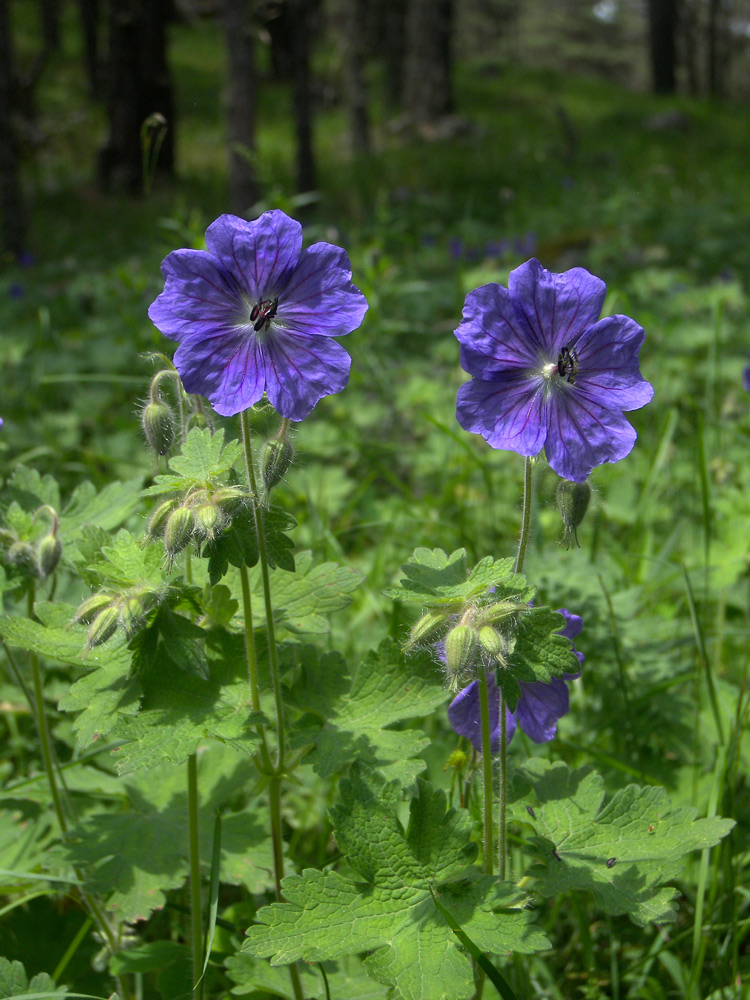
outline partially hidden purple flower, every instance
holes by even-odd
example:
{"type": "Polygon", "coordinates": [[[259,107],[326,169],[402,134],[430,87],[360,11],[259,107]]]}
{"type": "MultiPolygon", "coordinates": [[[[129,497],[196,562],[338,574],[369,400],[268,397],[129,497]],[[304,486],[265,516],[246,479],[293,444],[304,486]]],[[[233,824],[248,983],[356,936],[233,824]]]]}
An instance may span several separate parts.
{"type": "Polygon", "coordinates": [[[513,450],[524,456],[535,456],[544,448],[549,465],[563,478],[582,483],[595,466],[625,458],[633,448],[637,435],[622,413],[648,404],[654,391],[640,374],[638,353],[645,336],[641,327],[623,314],[599,319],[606,292],[605,283],[581,267],[558,274],[547,271],[533,258],[509,273],[509,288],[496,284],[483,285],[467,295],[461,324],[455,332],[461,346],[461,365],[472,377],[458,392],[457,420],[465,430],[482,435],[493,448],[513,450]]]}
{"type": "Polygon", "coordinates": [[[350,333],[360,325],[368,306],[364,295],[352,284],[350,260],[343,248],[320,242],[302,251],[302,226],[280,210],[272,210],[249,222],[232,215],[222,215],[206,229],[206,251],[183,249],[170,253],[161,265],[166,287],[149,309],[149,317],[164,335],[180,343],[173,360],[187,391],[206,396],[217,413],[226,416],[237,414],[260,400],[264,393],[281,416],[296,421],[304,419],[322,397],[340,391],[347,384],[351,360],[346,351],[332,338],[350,333]]]}
{"type": "Polygon", "coordinates": [[[743,381],[745,389],[750,393],[750,366],[744,369],[743,376],[743,381]]]}
{"type": "MultiPolygon", "coordinates": [[[[580,677],[580,671],[574,674],[564,674],[562,679],[554,677],[550,683],[536,682],[520,682],[521,694],[514,714],[506,708],[506,745],[510,743],[518,725],[536,743],[546,742],[554,738],[558,719],[567,714],[569,707],[569,695],[566,683],[580,677]]],[[[467,736],[479,753],[482,749],[481,725],[478,681],[474,680],[457,695],[448,708],[448,718],[452,728],[458,735],[467,736]]],[[[491,751],[496,754],[500,747],[500,693],[493,670],[485,674],[488,693],[491,739],[491,751]]],[[[582,617],[560,608],[558,612],[566,618],[566,626],[558,632],[572,641],[582,630],[582,617]]],[[[573,651],[582,666],[585,656],[574,648],[573,651]]]]}

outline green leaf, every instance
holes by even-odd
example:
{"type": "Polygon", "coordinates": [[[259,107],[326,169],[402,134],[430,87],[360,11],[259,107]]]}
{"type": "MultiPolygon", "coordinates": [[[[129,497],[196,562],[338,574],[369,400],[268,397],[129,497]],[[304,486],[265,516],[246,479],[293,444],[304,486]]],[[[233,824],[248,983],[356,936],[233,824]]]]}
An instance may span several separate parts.
{"type": "Polygon", "coordinates": [[[318,717],[317,723],[308,716],[302,718],[299,731],[291,737],[296,746],[314,742],[314,750],[306,759],[323,778],[342,771],[355,759],[380,769],[391,778],[397,777],[408,785],[424,767],[423,761],[414,758],[428,745],[429,739],[419,730],[386,728],[408,719],[427,716],[446,704],[448,699],[443,687],[441,672],[428,654],[420,653],[405,658],[395,640],[385,639],[376,652],[370,652],[361,663],[353,681],[347,674],[345,663],[337,653],[324,654],[320,659],[313,647],[304,647],[301,656],[301,680],[293,687],[290,698],[297,706],[318,717]]]}
{"type": "MultiPolygon", "coordinates": [[[[187,805],[185,769],[164,765],[122,779],[131,806],[127,811],[94,813],[73,828],[63,849],[68,862],[85,869],[90,890],[108,897],[108,907],[126,921],[146,919],[152,910],[164,906],[167,891],[181,887],[187,878],[189,853],[186,824],[187,805]]],[[[273,853],[263,802],[254,800],[238,810],[227,808],[243,795],[248,776],[247,763],[226,747],[211,743],[198,754],[200,808],[199,819],[200,853],[203,872],[209,872],[212,853],[212,834],[216,812],[222,811],[221,871],[223,884],[242,885],[253,894],[273,887],[273,853]]]]}
{"type": "MultiPolygon", "coordinates": [[[[267,961],[258,959],[242,952],[227,959],[224,965],[230,977],[237,985],[231,990],[233,995],[255,994],[260,991],[291,1000],[295,999],[288,968],[271,966],[267,961]]],[[[317,963],[325,969],[331,997],[349,1000],[383,1000],[384,988],[362,974],[362,961],[352,956],[337,962],[317,963]]],[[[298,970],[305,1000],[327,1000],[323,977],[316,966],[300,965],[298,970]]]]}
{"type": "Polygon", "coordinates": [[[253,753],[257,740],[253,727],[265,718],[251,709],[249,689],[245,672],[242,638],[229,636],[222,632],[207,633],[209,676],[204,678],[187,673],[165,658],[139,677],[144,691],[142,707],[137,716],[122,716],[111,731],[114,738],[127,741],[115,752],[117,771],[122,774],[144,767],[152,767],[165,760],[173,764],[183,763],[207,736],[213,736],[228,743],[247,754],[253,753]]]}
{"type": "MultiPolygon", "coordinates": [[[[233,513],[230,526],[212,543],[206,546],[205,551],[208,555],[209,577],[211,584],[217,583],[226,572],[230,564],[238,568],[244,564],[250,568],[258,562],[259,553],[253,508],[247,504],[237,508],[233,513]]],[[[293,572],[295,567],[293,552],[294,542],[284,533],[296,525],[294,518],[279,507],[269,507],[264,512],[264,526],[269,564],[293,572]]]]}
{"type": "Polygon", "coordinates": [[[57,986],[52,978],[45,973],[36,974],[29,982],[24,966],[19,962],[0,957],[0,998],[11,998],[35,994],[68,995],[68,989],[64,986],[57,986]]]}
{"type": "Polygon", "coordinates": [[[242,447],[236,439],[223,446],[224,432],[222,428],[213,433],[207,428],[194,428],[189,433],[181,449],[181,453],[170,458],[169,465],[172,470],[186,479],[207,482],[220,477],[231,469],[242,453],[242,447]]]}
{"type": "Polygon", "coordinates": [[[37,470],[19,463],[16,467],[12,476],[5,485],[2,491],[2,507],[6,508],[14,501],[25,510],[33,513],[39,506],[47,504],[53,507],[56,511],[60,511],[60,497],[59,488],[54,478],[50,475],[41,476],[37,470]]]}
{"type": "Polygon", "coordinates": [[[190,962],[190,950],[188,946],[175,941],[163,940],[164,941],[142,942],[132,948],[119,952],[111,957],[109,963],[109,971],[113,976],[158,971],[176,962],[190,962]]]}
{"type": "Polygon", "coordinates": [[[522,906],[523,895],[512,886],[482,873],[472,864],[477,848],[470,840],[471,819],[465,811],[446,808],[445,793],[418,779],[416,798],[411,801],[409,826],[405,832],[396,815],[403,791],[398,784],[385,785],[383,777],[356,764],[341,784],[342,804],[331,810],[338,845],[359,877],[355,879],[329,871],[310,870],[283,880],[284,901],[259,910],[259,924],[250,927],[243,950],[257,957],[271,956],[273,965],[299,961],[322,961],[364,951],[374,952],[364,962],[365,971],[403,1000],[469,1000],[475,989],[471,961],[459,947],[452,930],[434,899],[483,951],[531,953],[549,947],[545,935],[530,924],[530,915],[522,906]]]}
{"type": "Polygon", "coordinates": [[[129,517],[137,507],[141,482],[140,478],[122,482],[112,482],[98,493],[91,482],[84,482],[77,487],[60,518],[60,529],[63,542],[67,544],[78,541],[84,525],[97,526],[108,531],[115,528],[129,517]]]}
{"type": "Polygon", "coordinates": [[[591,890],[599,906],[610,915],[627,913],[637,925],[674,919],[676,890],[661,887],[680,873],[680,860],[691,851],[714,846],[735,826],[733,819],[697,819],[697,811],[691,808],[673,808],[664,788],[630,785],[616,792],[608,803],[604,803],[604,782],[600,775],[585,767],[572,772],[566,765],[535,758],[524,763],[518,773],[511,815],[517,820],[532,825],[537,835],[533,842],[541,861],[526,872],[535,879],[535,887],[544,897],[570,890],[591,890]]]}
{"type": "MultiPolygon", "coordinates": [[[[518,618],[518,628],[514,635],[513,649],[508,661],[508,666],[519,680],[549,682],[554,677],[562,677],[563,673],[578,674],[581,664],[573,652],[570,640],[558,634],[559,630],[565,627],[565,619],[561,614],[546,607],[531,607],[518,618]]],[[[497,675],[501,680],[504,671],[500,670],[497,675]]]]}
{"type": "Polygon", "coordinates": [[[521,603],[526,603],[534,597],[534,588],[529,586],[522,575],[512,573],[513,558],[495,560],[491,557],[485,557],[469,572],[466,565],[466,553],[464,549],[457,550],[448,556],[440,549],[417,548],[409,560],[402,568],[405,575],[399,586],[385,591],[386,595],[393,599],[432,607],[459,606],[489,592],[491,587],[502,588],[502,593],[488,594],[493,602],[505,596],[513,596],[521,603]]]}
{"type": "Polygon", "coordinates": [[[126,529],[121,529],[116,536],[114,543],[103,546],[101,550],[101,557],[89,570],[97,575],[102,584],[109,584],[121,587],[148,584],[155,588],[164,582],[163,559],[163,547],[156,544],[141,545],[126,529]]]}
{"type": "Polygon", "coordinates": [[[303,552],[297,558],[295,575],[275,574],[272,583],[272,592],[275,621],[293,633],[327,634],[330,630],[330,624],[326,616],[351,604],[351,594],[361,583],[362,575],[358,570],[331,562],[314,565],[311,552],[303,552]]]}

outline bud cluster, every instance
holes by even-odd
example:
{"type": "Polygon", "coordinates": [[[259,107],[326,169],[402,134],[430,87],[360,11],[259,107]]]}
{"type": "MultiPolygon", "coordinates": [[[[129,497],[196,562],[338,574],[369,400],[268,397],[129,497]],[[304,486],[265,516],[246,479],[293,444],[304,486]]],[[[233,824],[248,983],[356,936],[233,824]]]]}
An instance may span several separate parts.
{"type": "Polygon", "coordinates": [[[211,542],[221,534],[228,525],[232,509],[245,493],[240,486],[224,486],[213,490],[205,488],[193,489],[182,497],[175,497],[162,501],[153,512],[149,521],[147,531],[149,538],[162,537],[166,554],[170,562],[194,540],[199,544],[211,542]]]}
{"type": "Polygon", "coordinates": [[[75,623],[89,625],[86,644],[89,649],[103,644],[114,635],[118,628],[123,628],[128,639],[136,633],[151,609],[159,602],[159,592],[151,588],[144,586],[130,589],[120,593],[105,590],[94,594],[82,602],[75,615],[75,623]]]}
{"type": "Polygon", "coordinates": [[[62,556],[63,547],[58,535],[59,522],[57,513],[51,506],[44,504],[34,513],[32,525],[41,513],[50,515],[51,521],[50,528],[36,541],[29,538],[21,538],[15,530],[0,530],[0,547],[3,551],[3,561],[26,576],[44,580],[55,572],[62,556]]]}
{"type": "Polygon", "coordinates": [[[445,667],[450,690],[457,690],[479,674],[494,667],[505,667],[514,643],[514,635],[518,619],[528,608],[528,603],[506,597],[491,604],[479,605],[446,606],[442,609],[433,608],[427,611],[413,626],[405,646],[406,650],[425,643],[434,645],[445,667]]]}

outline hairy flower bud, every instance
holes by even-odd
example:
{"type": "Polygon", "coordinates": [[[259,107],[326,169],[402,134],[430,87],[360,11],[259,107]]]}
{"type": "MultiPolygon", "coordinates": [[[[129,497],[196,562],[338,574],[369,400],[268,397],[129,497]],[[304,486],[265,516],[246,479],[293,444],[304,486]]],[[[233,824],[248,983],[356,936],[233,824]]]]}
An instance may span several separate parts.
{"type": "Polygon", "coordinates": [[[147,590],[137,592],[131,592],[124,595],[118,606],[119,618],[129,638],[138,629],[148,610],[152,593],[147,590]]]}
{"type": "Polygon", "coordinates": [[[199,534],[208,541],[212,541],[220,532],[224,525],[224,519],[218,505],[212,501],[207,501],[196,508],[194,512],[196,529],[199,534]]]}
{"type": "Polygon", "coordinates": [[[110,605],[96,615],[89,628],[87,636],[87,647],[92,648],[102,644],[112,637],[116,631],[119,623],[119,613],[116,605],[110,605]]]}
{"type": "Polygon", "coordinates": [[[91,624],[96,616],[102,611],[112,605],[114,600],[113,595],[107,592],[99,592],[92,595],[81,603],[78,608],[75,615],[75,621],[80,624],[91,624]]]}
{"type": "Polygon", "coordinates": [[[592,490],[588,480],[578,483],[561,478],[556,491],[556,503],[563,525],[563,534],[561,542],[567,549],[573,545],[578,546],[577,529],[582,522],[588,509],[592,490]]]}
{"type": "Polygon", "coordinates": [[[148,444],[157,454],[162,455],[166,454],[174,443],[175,425],[174,416],[171,409],[164,401],[150,401],[143,410],[141,416],[141,422],[145,438],[148,444]]]}
{"type": "Polygon", "coordinates": [[[260,474],[264,488],[268,493],[282,480],[292,463],[294,455],[294,450],[290,442],[285,438],[278,438],[265,442],[261,449],[259,462],[260,474]]]}
{"type": "Polygon", "coordinates": [[[503,659],[506,647],[502,637],[498,631],[489,625],[483,625],[477,629],[477,636],[479,644],[484,652],[494,659],[499,661],[503,659]]]}
{"type": "Polygon", "coordinates": [[[170,515],[177,506],[177,500],[173,499],[169,499],[161,503],[153,512],[149,520],[147,531],[149,537],[153,538],[163,535],[167,521],[170,515]]]}
{"type": "Polygon", "coordinates": [[[445,770],[449,767],[453,768],[459,772],[465,768],[469,762],[469,757],[463,750],[455,749],[449,756],[445,770]]]}
{"type": "Polygon", "coordinates": [[[195,528],[195,521],[193,512],[189,507],[181,506],[175,509],[168,516],[164,530],[164,541],[165,549],[170,559],[186,548],[192,538],[195,528]]]}
{"type": "Polygon", "coordinates": [[[477,644],[477,633],[473,627],[466,625],[457,625],[446,636],[445,645],[446,663],[449,674],[456,676],[465,672],[472,664],[477,644]]]}
{"type": "Polygon", "coordinates": [[[41,571],[39,565],[36,551],[30,543],[23,541],[17,541],[12,544],[8,550],[7,556],[8,560],[11,564],[24,572],[34,576],[39,576],[41,571]]]}
{"type": "Polygon", "coordinates": [[[48,577],[55,571],[62,555],[62,544],[56,534],[49,534],[41,540],[38,551],[38,564],[42,577],[48,577]]]}
{"type": "Polygon", "coordinates": [[[404,645],[407,650],[413,647],[422,641],[429,640],[445,623],[448,617],[445,612],[434,610],[430,610],[419,619],[411,628],[408,640],[404,645]]]}

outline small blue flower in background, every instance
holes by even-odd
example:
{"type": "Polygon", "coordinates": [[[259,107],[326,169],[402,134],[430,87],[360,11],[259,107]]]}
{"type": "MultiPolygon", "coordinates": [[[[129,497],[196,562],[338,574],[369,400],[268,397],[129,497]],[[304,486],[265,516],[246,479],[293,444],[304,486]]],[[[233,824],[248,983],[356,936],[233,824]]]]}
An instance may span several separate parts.
{"type": "Polygon", "coordinates": [[[581,267],[558,274],[549,272],[534,258],[509,273],[509,289],[497,284],[483,285],[467,295],[461,323],[455,333],[461,345],[461,365],[473,378],[458,390],[457,420],[465,430],[482,435],[493,448],[513,450],[524,456],[535,456],[544,448],[549,465],[563,478],[582,483],[596,465],[623,459],[632,450],[637,435],[622,413],[648,404],[654,391],[640,374],[638,353],[645,336],[641,327],[628,317],[620,315],[599,319],[606,292],[604,283],[581,267]]]}
{"type": "MultiPolygon", "coordinates": [[[[518,725],[536,743],[546,742],[554,738],[558,719],[567,714],[569,707],[569,695],[566,683],[580,676],[580,672],[573,674],[565,674],[562,679],[554,678],[550,683],[534,682],[520,682],[521,695],[514,714],[506,708],[506,744],[510,743],[518,725]]],[[[468,738],[479,753],[482,749],[481,726],[478,681],[475,680],[459,693],[448,708],[448,718],[452,728],[457,734],[468,738]]],[[[488,694],[492,752],[497,753],[500,747],[500,692],[497,686],[494,671],[489,671],[486,676],[488,694]]],[[[559,609],[559,613],[565,617],[567,624],[559,633],[572,641],[582,630],[582,617],[571,613],[566,609],[559,609]]],[[[582,666],[585,656],[574,648],[574,653],[582,666]]]]}
{"type": "Polygon", "coordinates": [[[281,211],[273,209],[251,223],[230,214],[219,217],[206,231],[207,251],[183,249],[170,253],[161,265],[166,287],[149,309],[149,317],[164,335],[180,343],[173,360],[187,392],[205,395],[218,414],[232,416],[259,402],[264,393],[281,416],[296,421],[304,419],[323,396],[338,392],[346,386],[352,358],[332,337],[344,336],[360,326],[368,306],[364,295],[353,285],[349,259],[343,248],[320,242],[302,251],[302,226],[281,211]]]}
{"type": "Polygon", "coordinates": [[[750,393],[750,365],[744,369],[743,376],[743,381],[745,389],[750,393]]]}

